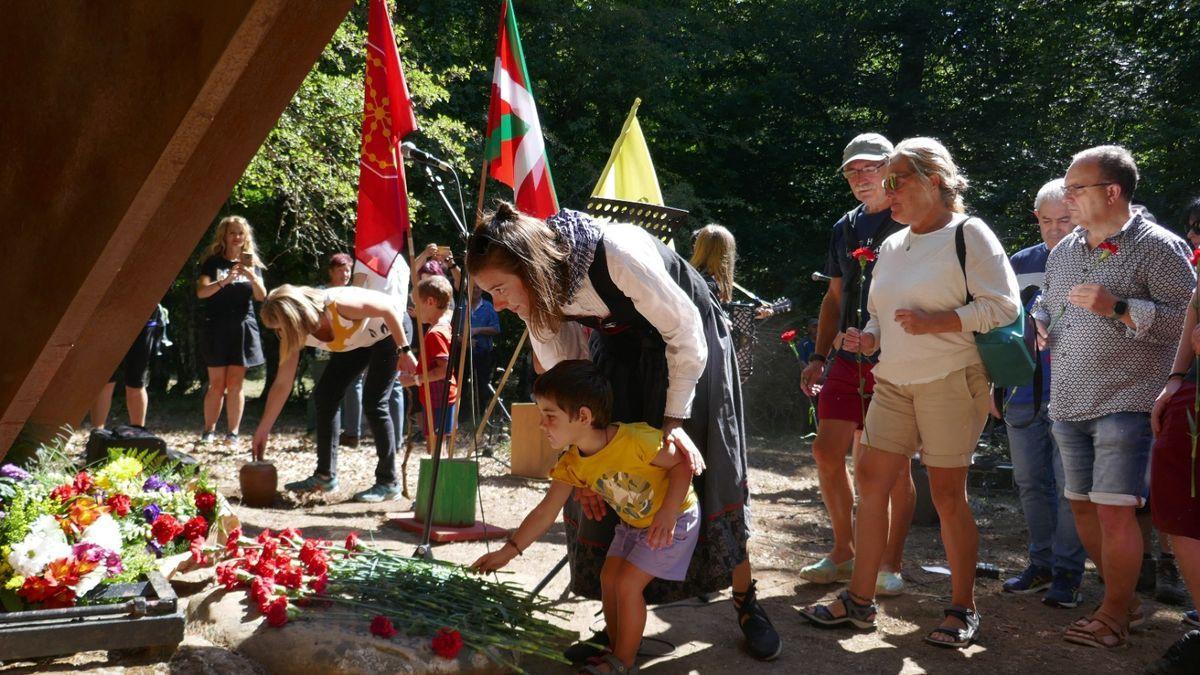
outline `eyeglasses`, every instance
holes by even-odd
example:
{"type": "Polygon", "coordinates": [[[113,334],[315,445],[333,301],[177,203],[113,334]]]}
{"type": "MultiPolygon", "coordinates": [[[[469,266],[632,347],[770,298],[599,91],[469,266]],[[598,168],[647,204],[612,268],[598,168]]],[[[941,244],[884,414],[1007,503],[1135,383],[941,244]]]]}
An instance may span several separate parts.
{"type": "Polygon", "coordinates": [[[890,192],[898,189],[902,182],[906,180],[913,175],[913,172],[905,172],[903,173],[893,173],[884,178],[882,182],[883,189],[890,192]]]}
{"type": "Polygon", "coordinates": [[[1114,182],[1102,182],[1088,185],[1070,185],[1064,186],[1064,196],[1073,197],[1083,190],[1088,188],[1112,185],[1117,184],[1114,182]]]}
{"type": "Polygon", "coordinates": [[[860,169],[844,169],[840,172],[846,180],[854,180],[860,175],[869,178],[876,176],[885,166],[882,164],[871,165],[860,169]]]}

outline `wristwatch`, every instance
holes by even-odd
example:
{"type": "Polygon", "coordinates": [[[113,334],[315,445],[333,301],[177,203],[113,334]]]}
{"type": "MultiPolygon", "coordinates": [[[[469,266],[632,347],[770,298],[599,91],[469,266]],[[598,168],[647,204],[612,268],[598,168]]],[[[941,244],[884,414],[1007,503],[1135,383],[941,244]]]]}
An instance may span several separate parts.
{"type": "Polygon", "coordinates": [[[1119,319],[1125,315],[1128,311],[1128,303],[1124,300],[1117,300],[1114,305],[1113,312],[1113,317],[1119,319]]]}
{"type": "Polygon", "coordinates": [[[412,349],[411,344],[407,344],[398,348],[399,354],[406,354],[411,353],[412,349]]]}

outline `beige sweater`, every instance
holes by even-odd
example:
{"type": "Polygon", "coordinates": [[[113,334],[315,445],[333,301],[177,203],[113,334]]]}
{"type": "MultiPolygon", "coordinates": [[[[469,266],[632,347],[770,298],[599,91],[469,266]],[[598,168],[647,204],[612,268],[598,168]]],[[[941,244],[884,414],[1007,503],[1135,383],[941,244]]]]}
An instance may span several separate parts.
{"type": "Polygon", "coordinates": [[[935,381],[954,371],[981,362],[972,332],[984,332],[1013,322],[1019,314],[1019,293],[1015,276],[1002,245],[992,231],[977,218],[965,225],[966,265],[973,302],[966,304],[967,289],[955,248],[955,229],[966,217],[958,214],[946,227],[926,234],[915,234],[906,228],[892,235],[881,244],[868,297],[869,320],[864,330],[876,336],[880,349],[880,359],[873,372],[876,377],[895,384],[913,384],[935,381]],[[898,309],[915,309],[931,312],[954,310],[960,319],[964,332],[909,335],[893,318],[898,309]]]}

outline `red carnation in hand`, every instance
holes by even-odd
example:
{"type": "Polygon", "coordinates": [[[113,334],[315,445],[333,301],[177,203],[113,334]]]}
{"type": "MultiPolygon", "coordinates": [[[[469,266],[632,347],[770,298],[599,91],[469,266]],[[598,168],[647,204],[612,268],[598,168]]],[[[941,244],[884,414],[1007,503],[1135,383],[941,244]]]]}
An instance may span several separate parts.
{"type": "Polygon", "coordinates": [[[462,649],[463,645],[463,641],[459,631],[448,628],[441,628],[432,640],[432,648],[435,654],[443,658],[450,659],[454,659],[462,649]]]}
{"type": "Polygon", "coordinates": [[[79,493],[88,493],[94,486],[93,480],[85,470],[76,474],[73,483],[74,489],[79,493]]]}
{"type": "Polygon", "coordinates": [[[195,495],[194,501],[197,510],[205,514],[213,512],[216,506],[216,495],[211,492],[200,492],[195,495]]]}
{"type": "Polygon", "coordinates": [[[873,262],[877,259],[877,254],[872,248],[864,246],[856,249],[851,253],[851,257],[859,261],[860,265],[864,266],[868,263],[873,262]]]}
{"type": "Polygon", "coordinates": [[[111,496],[106,500],[105,504],[109,507],[111,511],[115,513],[120,517],[126,516],[130,512],[131,498],[127,495],[117,493],[111,496]]]}
{"type": "Polygon", "coordinates": [[[387,639],[395,635],[397,632],[392,623],[387,617],[380,615],[374,618],[370,625],[370,632],[374,635],[387,639]]]}
{"type": "Polygon", "coordinates": [[[198,538],[202,539],[207,536],[208,528],[208,521],[202,516],[195,516],[186,523],[183,529],[184,537],[190,541],[198,538]]]}
{"type": "Polygon", "coordinates": [[[1106,241],[1099,244],[1097,248],[1101,251],[1099,260],[1102,261],[1111,255],[1118,253],[1120,247],[1115,243],[1110,241],[1106,241]]]}
{"type": "Polygon", "coordinates": [[[1200,248],[1196,248],[1192,253],[1189,259],[1190,263],[1194,266],[1200,265],[1200,248]]]}
{"type": "Polygon", "coordinates": [[[160,546],[168,544],[183,532],[184,528],[180,525],[175,517],[169,514],[163,514],[159,515],[152,524],[152,534],[160,546]]]}
{"type": "Polygon", "coordinates": [[[286,597],[280,596],[270,604],[266,613],[268,624],[273,627],[283,627],[288,621],[288,601],[286,597]]]}
{"type": "Polygon", "coordinates": [[[780,334],[780,339],[786,343],[791,343],[796,339],[797,333],[796,329],[790,329],[780,334]]]}

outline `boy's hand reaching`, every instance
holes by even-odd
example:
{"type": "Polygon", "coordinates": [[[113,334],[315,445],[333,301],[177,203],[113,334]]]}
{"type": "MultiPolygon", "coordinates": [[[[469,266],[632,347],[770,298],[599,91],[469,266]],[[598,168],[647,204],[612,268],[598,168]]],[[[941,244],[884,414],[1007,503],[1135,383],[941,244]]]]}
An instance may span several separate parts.
{"type": "Polygon", "coordinates": [[[660,508],[649,528],[647,539],[649,547],[653,550],[663,549],[673,544],[673,534],[679,513],[671,513],[668,509],[660,508]]]}

